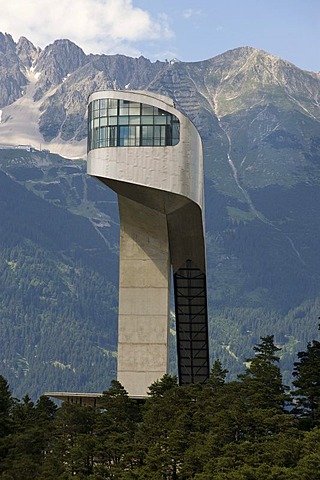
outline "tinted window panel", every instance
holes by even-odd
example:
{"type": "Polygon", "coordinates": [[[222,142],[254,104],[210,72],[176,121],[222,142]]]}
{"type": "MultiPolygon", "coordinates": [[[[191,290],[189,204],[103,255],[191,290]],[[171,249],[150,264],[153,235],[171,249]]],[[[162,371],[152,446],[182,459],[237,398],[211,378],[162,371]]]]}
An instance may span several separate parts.
{"type": "Polygon", "coordinates": [[[175,145],[179,142],[180,136],[179,120],[173,115],[159,108],[144,104],[125,100],[109,99],[94,100],[88,107],[88,149],[119,146],[170,146],[175,145]]]}

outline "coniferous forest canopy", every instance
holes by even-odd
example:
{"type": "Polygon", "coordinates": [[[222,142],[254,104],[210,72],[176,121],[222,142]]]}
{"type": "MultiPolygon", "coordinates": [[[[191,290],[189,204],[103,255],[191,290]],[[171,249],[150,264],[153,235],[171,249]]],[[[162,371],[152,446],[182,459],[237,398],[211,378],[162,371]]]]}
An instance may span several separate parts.
{"type": "Polygon", "coordinates": [[[143,402],[130,399],[121,384],[113,379],[109,389],[105,391],[98,408],[64,402],[59,408],[48,397],[42,396],[34,403],[27,394],[20,400],[13,398],[8,383],[4,377],[0,376],[0,476],[5,480],[50,480],[87,479],[190,480],[315,480],[319,478],[320,464],[320,342],[316,340],[308,343],[305,350],[298,353],[293,369],[294,383],[292,392],[284,385],[278,363],[281,350],[274,344],[274,335],[266,335],[253,348],[253,355],[247,359],[247,368],[233,381],[226,381],[227,370],[219,360],[214,361],[208,383],[178,387],[175,377],[167,375],[150,386],[148,398],[143,402]]]}

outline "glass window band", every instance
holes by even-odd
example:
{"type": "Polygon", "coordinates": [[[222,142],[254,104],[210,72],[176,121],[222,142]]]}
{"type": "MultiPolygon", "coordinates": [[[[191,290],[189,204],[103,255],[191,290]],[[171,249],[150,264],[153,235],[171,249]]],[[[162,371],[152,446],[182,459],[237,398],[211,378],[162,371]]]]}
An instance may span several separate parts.
{"type": "Polygon", "coordinates": [[[178,144],[180,139],[180,122],[176,116],[159,108],[149,105],[125,100],[109,99],[93,100],[89,105],[88,112],[88,150],[99,148],[122,146],[173,146],[178,144]]]}

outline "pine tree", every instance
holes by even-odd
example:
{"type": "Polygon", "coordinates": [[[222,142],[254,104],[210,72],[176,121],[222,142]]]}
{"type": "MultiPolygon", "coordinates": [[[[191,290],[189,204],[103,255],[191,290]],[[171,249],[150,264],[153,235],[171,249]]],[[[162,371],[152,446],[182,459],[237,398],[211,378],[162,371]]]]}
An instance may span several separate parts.
{"type": "Polygon", "coordinates": [[[312,427],[319,424],[320,414],[319,408],[320,402],[320,341],[314,340],[308,343],[306,351],[301,351],[297,354],[299,361],[295,362],[294,365],[293,375],[295,378],[293,384],[296,388],[293,393],[297,400],[297,407],[295,411],[306,420],[307,427],[312,427]]]}
{"type": "Polygon", "coordinates": [[[2,376],[0,374],[0,475],[3,470],[3,462],[6,457],[8,453],[8,444],[7,439],[9,434],[12,432],[13,428],[12,419],[10,414],[14,401],[11,394],[7,380],[2,376]]]}
{"type": "Polygon", "coordinates": [[[265,337],[261,337],[262,342],[254,347],[255,356],[246,360],[248,365],[245,374],[237,375],[242,381],[247,390],[248,398],[251,398],[252,406],[260,408],[271,408],[283,411],[288,397],[285,393],[286,389],[282,382],[282,377],[280,369],[278,365],[279,357],[277,354],[281,349],[274,344],[274,335],[269,335],[265,337]]]}
{"type": "Polygon", "coordinates": [[[290,397],[286,392],[287,388],[283,385],[280,369],[278,365],[279,357],[277,354],[280,350],[274,343],[274,337],[272,335],[261,338],[261,343],[254,347],[255,355],[253,358],[247,360],[248,364],[245,374],[239,375],[242,385],[241,397],[243,398],[243,409],[244,413],[242,434],[244,438],[255,440],[261,439],[265,436],[275,435],[280,432],[293,428],[293,419],[288,413],[287,406],[290,401],[290,397]]]}
{"type": "Polygon", "coordinates": [[[96,460],[96,464],[94,468],[94,478],[115,478],[120,479],[123,472],[129,469],[132,456],[132,451],[134,447],[134,438],[137,425],[140,417],[139,406],[135,400],[129,398],[128,393],[118,381],[112,380],[110,389],[104,392],[103,398],[100,403],[101,409],[96,414],[96,422],[94,430],[95,445],[94,454],[96,460]]]}
{"type": "Polygon", "coordinates": [[[156,480],[184,478],[178,473],[182,467],[186,450],[190,446],[192,425],[192,411],[194,404],[194,397],[189,388],[178,386],[176,378],[165,374],[160,380],[153,383],[149,388],[150,394],[142,410],[142,421],[137,431],[136,440],[137,445],[135,458],[139,460],[134,464],[133,473],[140,479],[152,479],[156,480]]]}
{"type": "Polygon", "coordinates": [[[13,401],[7,380],[2,376],[0,374],[0,438],[3,438],[10,433],[11,428],[10,411],[14,401],[13,401]]]}
{"type": "Polygon", "coordinates": [[[64,402],[55,415],[53,425],[53,434],[48,447],[48,451],[39,479],[44,480],[50,480],[74,478],[79,480],[92,474],[94,445],[93,433],[95,418],[95,411],[90,407],[64,402]]]}
{"type": "Polygon", "coordinates": [[[216,389],[220,387],[225,384],[226,377],[228,373],[228,369],[223,369],[221,361],[218,359],[216,360],[215,360],[211,369],[210,375],[208,380],[207,383],[212,389],[216,389]]]}
{"type": "Polygon", "coordinates": [[[162,378],[159,380],[154,382],[149,388],[148,395],[151,397],[163,397],[167,391],[174,389],[177,385],[177,378],[176,376],[172,376],[168,374],[164,374],[162,378]]]}
{"type": "Polygon", "coordinates": [[[52,422],[52,413],[48,415],[49,404],[51,412],[55,409],[53,401],[41,399],[36,407],[27,394],[21,401],[16,401],[12,406],[11,410],[13,429],[7,440],[8,453],[4,463],[4,478],[19,480],[30,480],[36,478],[40,472],[44,462],[51,431],[48,424],[52,422]],[[44,403],[46,403],[46,409],[44,409],[44,403]]]}

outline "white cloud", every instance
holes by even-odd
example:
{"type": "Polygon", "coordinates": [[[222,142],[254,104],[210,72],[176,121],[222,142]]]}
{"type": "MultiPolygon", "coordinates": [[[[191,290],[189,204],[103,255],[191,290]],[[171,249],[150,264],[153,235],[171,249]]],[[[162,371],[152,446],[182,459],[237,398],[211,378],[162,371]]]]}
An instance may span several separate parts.
{"type": "Polygon", "coordinates": [[[184,19],[189,19],[197,16],[201,16],[201,10],[191,9],[187,9],[182,12],[184,19]]]}
{"type": "Polygon", "coordinates": [[[75,1],[67,0],[58,0],[54,2],[50,0],[6,0],[1,7],[1,20],[0,27],[2,32],[10,33],[16,41],[20,36],[25,36],[37,46],[44,47],[56,39],[67,38],[73,41],[84,49],[86,53],[123,53],[129,55],[139,54],[135,42],[168,38],[172,36],[166,16],[161,15],[154,19],[146,10],[134,7],[132,0],[79,0],[75,1]]]}

